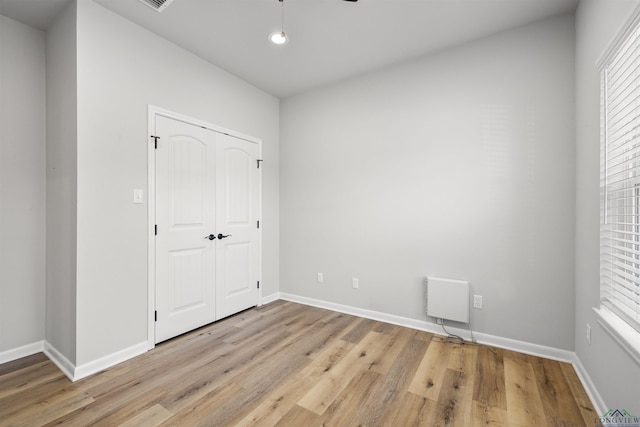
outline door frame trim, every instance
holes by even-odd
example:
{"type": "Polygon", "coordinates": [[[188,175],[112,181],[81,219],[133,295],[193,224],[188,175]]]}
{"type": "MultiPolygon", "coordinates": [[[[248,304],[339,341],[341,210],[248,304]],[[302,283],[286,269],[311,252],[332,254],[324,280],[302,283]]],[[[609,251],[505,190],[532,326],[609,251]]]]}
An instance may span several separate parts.
{"type": "MultiPolygon", "coordinates": [[[[155,207],[156,177],[154,139],[150,136],[155,134],[156,117],[163,117],[183,122],[228,135],[254,143],[258,144],[258,156],[262,159],[262,139],[243,134],[217,125],[156,106],[148,104],[148,127],[147,148],[148,158],[147,162],[148,178],[147,198],[148,214],[148,222],[147,226],[148,236],[147,254],[148,258],[148,306],[147,317],[148,321],[147,336],[147,346],[148,350],[155,348],[155,315],[156,278],[155,235],[156,213],[155,207]]],[[[258,220],[261,225],[258,229],[258,279],[261,283],[258,293],[258,305],[262,305],[262,291],[263,287],[262,278],[262,197],[262,168],[258,168],[258,220]]]]}

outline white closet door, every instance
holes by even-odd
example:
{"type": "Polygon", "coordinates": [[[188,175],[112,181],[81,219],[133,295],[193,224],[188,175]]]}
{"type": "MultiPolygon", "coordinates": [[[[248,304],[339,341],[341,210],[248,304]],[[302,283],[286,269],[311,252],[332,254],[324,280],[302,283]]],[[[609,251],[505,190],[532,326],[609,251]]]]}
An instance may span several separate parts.
{"type": "Polygon", "coordinates": [[[216,299],[216,318],[222,318],[258,304],[259,295],[258,291],[259,245],[257,222],[259,211],[259,183],[257,163],[258,153],[257,144],[223,134],[217,134],[216,149],[216,187],[217,191],[216,220],[216,229],[220,236],[229,235],[217,240],[216,299]]]}
{"type": "Polygon", "coordinates": [[[156,342],[160,342],[211,322],[215,320],[215,290],[216,240],[210,240],[204,237],[215,232],[215,132],[178,121],[159,116],[156,119],[156,131],[159,138],[156,153],[156,216],[157,230],[156,241],[156,342]]]}
{"type": "Polygon", "coordinates": [[[155,153],[156,187],[155,191],[157,234],[155,238],[156,315],[155,330],[155,341],[160,342],[258,304],[259,238],[257,223],[259,216],[259,178],[257,164],[259,149],[258,144],[176,120],[157,115],[156,120],[156,134],[159,138],[155,153]]]}

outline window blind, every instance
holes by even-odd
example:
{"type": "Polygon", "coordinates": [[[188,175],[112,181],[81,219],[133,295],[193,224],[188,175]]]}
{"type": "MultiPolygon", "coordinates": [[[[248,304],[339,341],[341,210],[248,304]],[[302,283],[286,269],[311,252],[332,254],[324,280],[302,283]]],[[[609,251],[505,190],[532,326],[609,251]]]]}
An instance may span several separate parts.
{"type": "Polygon", "coordinates": [[[637,24],[621,42],[610,58],[601,69],[601,217],[600,240],[600,285],[601,303],[634,328],[640,332],[640,28],[637,24]]]}

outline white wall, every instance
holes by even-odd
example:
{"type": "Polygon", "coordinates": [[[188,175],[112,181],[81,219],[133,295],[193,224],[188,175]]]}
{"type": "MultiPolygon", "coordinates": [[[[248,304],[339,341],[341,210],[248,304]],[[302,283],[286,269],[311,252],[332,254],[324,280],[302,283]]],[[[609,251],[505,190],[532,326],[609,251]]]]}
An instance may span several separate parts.
{"type": "Polygon", "coordinates": [[[72,1],[49,28],[47,32],[47,50],[46,55],[47,75],[46,79],[47,91],[46,107],[47,111],[46,173],[47,191],[46,195],[47,209],[46,233],[46,341],[71,363],[76,362],[76,259],[77,251],[76,236],[77,172],[76,164],[77,154],[77,102],[76,79],[76,1],[72,1]]]}
{"type": "Polygon", "coordinates": [[[0,15],[0,354],[4,351],[35,343],[44,340],[45,286],[45,145],[45,38],[44,33],[0,15]]]}
{"type": "Polygon", "coordinates": [[[278,182],[279,100],[267,94],[92,2],[84,1],[78,3],[78,166],[77,351],[77,364],[81,365],[147,340],[147,204],[132,204],[132,190],[138,188],[147,189],[147,151],[149,143],[147,128],[147,105],[151,104],[263,139],[263,179],[263,295],[275,293],[278,288],[278,182]]]}
{"type": "Polygon", "coordinates": [[[423,320],[422,279],[428,275],[470,280],[474,292],[484,296],[484,310],[472,312],[473,328],[485,333],[568,350],[573,349],[574,299],[573,251],[574,239],[574,170],[573,77],[574,30],[572,14],[537,23],[282,101],[281,116],[281,291],[308,297],[423,320]],[[351,289],[351,277],[360,278],[360,290],[351,289]],[[316,284],[316,272],[324,272],[325,284],[316,284]]]}
{"type": "Polygon", "coordinates": [[[640,394],[640,368],[611,338],[597,323],[592,308],[599,306],[599,202],[600,86],[599,73],[596,63],[625,21],[629,14],[640,2],[636,1],[581,0],[576,15],[576,173],[577,178],[576,199],[576,254],[575,258],[576,278],[576,311],[575,350],[606,404],[606,408],[627,408],[634,416],[640,413],[638,398],[640,394]],[[586,341],[586,324],[592,325],[591,346],[586,341]]]}

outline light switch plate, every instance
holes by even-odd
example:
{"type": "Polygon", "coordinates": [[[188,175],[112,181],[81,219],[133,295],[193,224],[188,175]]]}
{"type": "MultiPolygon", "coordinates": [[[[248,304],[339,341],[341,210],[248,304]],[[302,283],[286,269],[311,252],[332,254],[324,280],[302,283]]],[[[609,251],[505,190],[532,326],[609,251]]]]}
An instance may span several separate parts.
{"type": "Polygon", "coordinates": [[[141,204],[144,203],[143,196],[143,190],[141,189],[134,189],[133,192],[133,203],[137,204],[141,204]]]}

